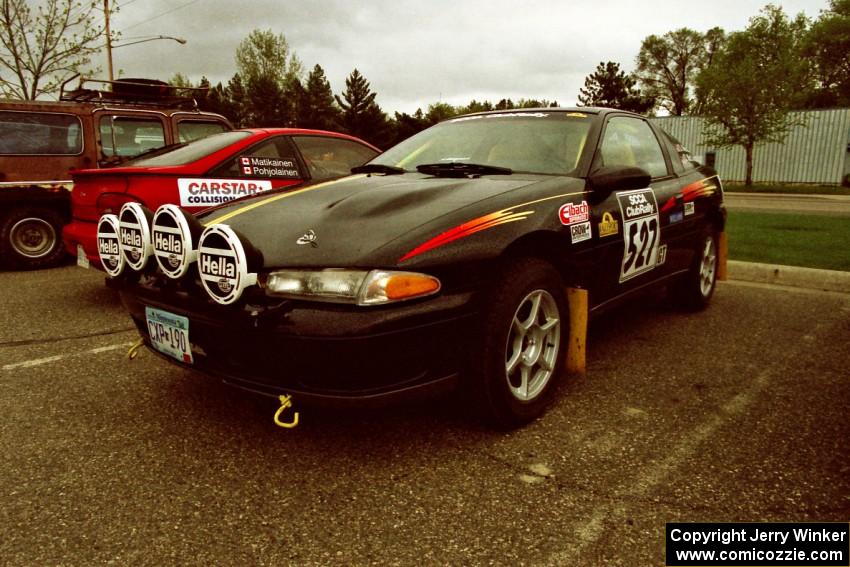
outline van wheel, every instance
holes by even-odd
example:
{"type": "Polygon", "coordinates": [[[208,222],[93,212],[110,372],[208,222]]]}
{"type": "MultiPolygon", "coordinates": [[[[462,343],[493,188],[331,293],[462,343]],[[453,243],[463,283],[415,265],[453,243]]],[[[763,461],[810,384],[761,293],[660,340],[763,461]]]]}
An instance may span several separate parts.
{"type": "Polygon", "coordinates": [[[64,257],[65,253],[61,238],[61,230],[64,220],[58,211],[44,208],[18,208],[12,210],[0,220],[0,257],[8,267],[23,269],[36,269],[50,267],[57,264],[64,257]]]}

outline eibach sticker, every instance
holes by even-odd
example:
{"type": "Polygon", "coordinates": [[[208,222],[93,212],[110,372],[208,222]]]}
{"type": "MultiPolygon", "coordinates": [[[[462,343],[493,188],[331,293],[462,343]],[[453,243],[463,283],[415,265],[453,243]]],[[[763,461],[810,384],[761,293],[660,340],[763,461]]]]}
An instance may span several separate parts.
{"type": "Polygon", "coordinates": [[[181,207],[206,207],[226,203],[235,199],[255,194],[272,189],[272,182],[268,180],[220,179],[188,178],[179,178],[177,182],[181,207]]]}
{"type": "Polygon", "coordinates": [[[577,223],[582,223],[590,220],[590,208],[586,201],[583,201],[579,204],[567,203],[562,206],[559,211],[559,217],[562,224],[568,226],[577,223]]]}
{"type": "Polygon", "coordinates": [[[242,174],[248,176],[272,178],[283,179],[301,179],[301,173],[294,158],[276,158],[257,156],[240,156],[239,163],[242,174]]]}
{"type": "Polygon", "coordinates": [[[624,250],[619,279],[620,283],[652,270],[658,264],[658,251],[660,243],[660,226],[657,202],[654,192],[649,188],[631,191],[620,192],[616,194],[623,222],[624,250]]]}

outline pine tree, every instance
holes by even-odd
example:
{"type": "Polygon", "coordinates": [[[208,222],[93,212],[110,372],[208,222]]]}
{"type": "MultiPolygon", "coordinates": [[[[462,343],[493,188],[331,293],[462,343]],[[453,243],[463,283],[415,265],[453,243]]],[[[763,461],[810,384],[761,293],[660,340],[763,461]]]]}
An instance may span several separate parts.
{"type": "Polygon", "coordinates": [[[305,88],[301,90],[298,105],[298,117],[297,122],[300,127],[328,130],[334,130],[338,128],[339,122],[339,111],[329,83],[322,67],[316,64],[307,79],[305,88]]]}
{"type": "Polygon", "coordinates": [[[342,110],[341,126],[347,133],[367,140],[380,147],[386,145],[388,138],[387,118],[375,101],[377,93],[371,92],[370,84],[355,68],[346,80],[346,88],[341,97],[336,94],[335,98],[342,110]]]}
{"type": "Polygon", "coordinates": [[[621,71],[618,63],[610,61],[606,63],[600,62],[594,73],[586,77],[584,88],[580,89],[578,100],[582,106],[594,106],[614,108],[639,113],[646,113],[654,107],[654,100],[643,96],[635,86],[635,79],[621,71]]]}
{"type": "Polygon", "coordinates": [[[239,73],[237,72],[230,80],[225,90],[226,95],[226,99],[231,110],[229,115],[231,118],[234,126],[238,128],[246,126],[247,113],[247,104],[245,88],[239,73]]]}
{"type": "Polygon", "coordinates": [[[426,118],[421,109],[417,109],[417,111],[412,115],[404,113],[395,112],[395,116],[392,122],[392,129],[393,133],[389,145],[394,145],[430,126],[429,122],[426,118]]]}

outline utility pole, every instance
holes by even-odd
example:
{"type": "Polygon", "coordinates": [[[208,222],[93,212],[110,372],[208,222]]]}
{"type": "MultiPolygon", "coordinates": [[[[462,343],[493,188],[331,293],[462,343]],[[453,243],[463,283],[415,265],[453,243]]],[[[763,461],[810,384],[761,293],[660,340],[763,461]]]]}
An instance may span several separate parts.
{"type": "Polygon", "coordinates": [[[109,81],[114,81],[111,36],[109,18],[109,7],[108,0],[104,0],[105,31],[106,35],[106,46],[108,66],[109,81]]]}

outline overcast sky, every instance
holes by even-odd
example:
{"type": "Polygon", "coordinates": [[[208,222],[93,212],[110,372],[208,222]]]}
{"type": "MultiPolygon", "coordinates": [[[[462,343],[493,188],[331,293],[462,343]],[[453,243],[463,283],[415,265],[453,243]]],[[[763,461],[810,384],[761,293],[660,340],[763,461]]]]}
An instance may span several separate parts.
{"type": "MultiPolygon", "coordinates": [[[[196,82],[203,76],[225,84],[236,71],[235,50],[252,29],[269,29],[285,37],[308,71],[317,63],[323,67],[335,93],[343,91],[345,78],[356,67],[368,79],[384,112],[411,112],[438,101],[459,105],[474,99],[496,102],[502,98],[531,98],[557,100],[563,107],[574,104],[585,79],[600,61],[616,61],[626,72],[631,71],[643,37],[685,27],[703,31],[718,25],[729,32],[745,28],[750,17],[757,14],[768,0],[714,0],[694,3],[677,0],[591,0],[559,1],[445,0],[362,0],[358,2],[340,0],[110,0],[120,9],[110,24],[127,43],[137,36],[164,35],[187,39],[185,46],[166,39],[114,48],[113,57],[116,75],[167,80],[179,71],[196,82]]],[[[828,6],[827,0],[775,0],[790,16],[802,12],[813,19],[828,6]]],[[[100,65],[106,77],[105,56],[100,65]]]]}

